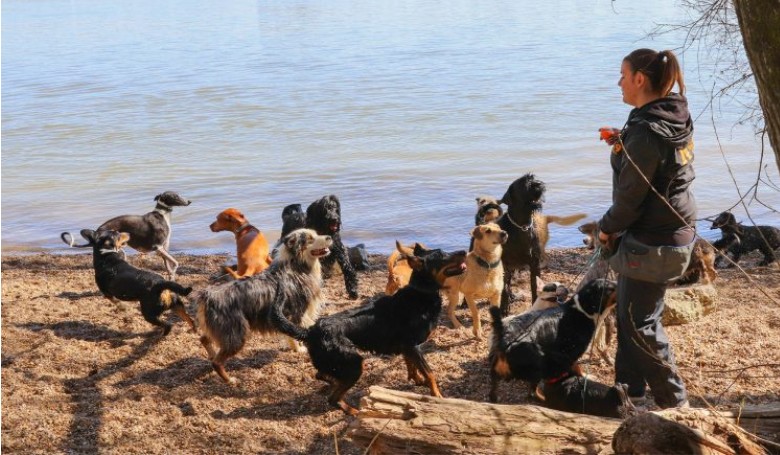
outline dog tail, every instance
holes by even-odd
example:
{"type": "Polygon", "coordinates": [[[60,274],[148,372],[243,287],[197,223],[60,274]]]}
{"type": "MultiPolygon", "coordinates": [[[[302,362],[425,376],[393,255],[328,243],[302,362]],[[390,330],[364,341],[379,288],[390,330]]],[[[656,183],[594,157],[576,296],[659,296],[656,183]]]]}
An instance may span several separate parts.
{"type": "Polygon", "coordinates": [[[155,295],[160,294],[164,291],[167,290],[171,291],[181,296],[187,296],[192,292],[193,288],[191,287],[185,287],[175,282],[171,281],[162,281],[155,284],[151,287],[150,292],[155,295]]]}
{"type": "Polygon", "coordinates": [[[492,319],[493,333],[493,340],[495,348],[500,352],[503,353],[506,351],[506,344],[504,340],[504,325],[502,320],[501,309],[497,306],[490,306],[489,311],[492,319]]]}
{"type": "Polygon", "coordinates": [[[85,244],[79,245],[75,244],[75,239],[71,233],[67,232],[62,232],[60,236],[64,243],[68,244],[71,247],[80,248],[84,248],[92,246],[89,243],[85,244]]]}
{"type": "Polygon", "coordinates": [[[279,283],[277,283],[275,299],[271,306],[270,315],[269,315],[271,324],[284,334],[299,341],[305,342],[308,337],[308,330],[297,325],[291,322],[283,313],[284,303],[284,294],[279,283]]]}
{"type": "Polygon", "coordinates": [[[586,217],[588,215],[581,213],[576,214],[567,216],[563,216],[559,217],[560,216],[547,215],[547,223],[556,223],[562,225],[570,225],[586,217]]]}

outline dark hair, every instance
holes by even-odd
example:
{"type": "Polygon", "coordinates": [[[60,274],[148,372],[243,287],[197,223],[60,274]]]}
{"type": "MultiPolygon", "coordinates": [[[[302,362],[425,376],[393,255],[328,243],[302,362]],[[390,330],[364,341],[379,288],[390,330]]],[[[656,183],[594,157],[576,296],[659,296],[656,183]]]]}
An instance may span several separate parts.
{"type": "Polygon", "coordinates": [[[670,50],[665,50],[658,52],[651,49],[644,48],[635,50],[626,56],[623,60],[628,62],[633,72],[641,72],[647,76],[651,84],[651,89],[656,93],[660,93],[662,97],[668,95],[676,82],[678,86],[680,94],[684,94],[685,90],[685,86],[682,72],[675,54],[670,50]]]}

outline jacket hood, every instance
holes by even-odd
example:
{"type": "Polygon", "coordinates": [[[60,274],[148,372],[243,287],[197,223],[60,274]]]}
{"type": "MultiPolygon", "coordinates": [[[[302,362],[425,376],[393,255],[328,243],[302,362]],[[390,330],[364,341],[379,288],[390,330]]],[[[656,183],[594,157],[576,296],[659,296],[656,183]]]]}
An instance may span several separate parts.
{"type": "Polygon", "coordinates": [[[627,126],[644,123],[654,132],[675,148],[683,146],[689,142],[693,132],[693,123],[688,108],[687,99],[682,95],[671,93],[670,95],[653,101],[631,111],[627,126]]]}

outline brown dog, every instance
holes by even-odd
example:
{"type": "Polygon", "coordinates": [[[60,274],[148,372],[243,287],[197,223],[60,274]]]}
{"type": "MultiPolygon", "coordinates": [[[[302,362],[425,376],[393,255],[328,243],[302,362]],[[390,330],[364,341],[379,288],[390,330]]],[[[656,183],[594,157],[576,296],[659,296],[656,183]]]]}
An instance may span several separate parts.
{"type": "MultiPolygon", "coordinates": [[[[406,256],[413,256],[414,246],[408,247],[397,242],[398,246],[389,256],[387,261],[388,277],[385,294],[389,296],[394,294],[401,288],[408,284],[412,273],[412,269],[408,263],[406,256]],[[400,249],[404,250],[402,253],[400,249]]],[[[420,244],[424,249],[426,245],[420,244]]]]}
{"type": "Polygon", "coordinates": [[[262,232],[250,224],[243,214],[235,208],[228,208],[217,215],[215,222],[210,225],[211,232],[231,231],[235,234],[238,264],[235,272],[230,266],[223,269],[235,279],[245,278],[262,272],[269,266],[272,260],[269,254],[269,245],[262,232]]]}
{"type": "Polygon", "coordinates": [[[459,275],[448,278],[444,283],[444,288],[448,298],[448,316],[454,328],[458,329],[463,327],[454,314],[456,305],[460,303],[461,297],[465,297],[466,302],[470,310],[472,318],[472,329],[474,336],[478,339],[482,339],[480,317],[476,302],[480,300],[487,299],[492,306],[499,306],[504,280],[504,268],[501,260],[502,254],[502,248],[508,238],[508,234],[495,223],[489,223],[474,227],[471,231],[471,235],[474,240],[474,248],[466,256],[466,271],[459,275]]]}

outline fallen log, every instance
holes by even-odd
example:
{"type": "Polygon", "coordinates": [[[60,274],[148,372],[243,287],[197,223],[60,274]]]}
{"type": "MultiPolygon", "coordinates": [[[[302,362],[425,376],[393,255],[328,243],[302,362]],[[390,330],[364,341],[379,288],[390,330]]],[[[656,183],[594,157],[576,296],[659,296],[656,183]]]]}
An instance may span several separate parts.
{"type": "MultiPolygon", "coordinates": [[[[688,443],[702,454],[761,454],[766,453],[733,423],[736,419],[734,413],[715,414],[703,409],[677,409],[642,414],[626,421],[558,411],[534,405],[503,405],[449,398],[438,398],[373,386],[361,401],[360,411],[349,432],[350,438],[373,454],[417,453],[422,454],[493,454],[522,453],[613,454],[613,436],[621,428],[620,440],[615,440],[621,453],[664,453],[663,450],[641,452],[651,446],[645,443],[651,432],[645,431],[648,424],[653,427],[674,428],[681,434],[688,436],[688,443]]],[[[780,409],[776,408],[760,412],[743,410],[740,422],[752,431],[751,424],[760,421],[779,421],[780,409]]]]}

